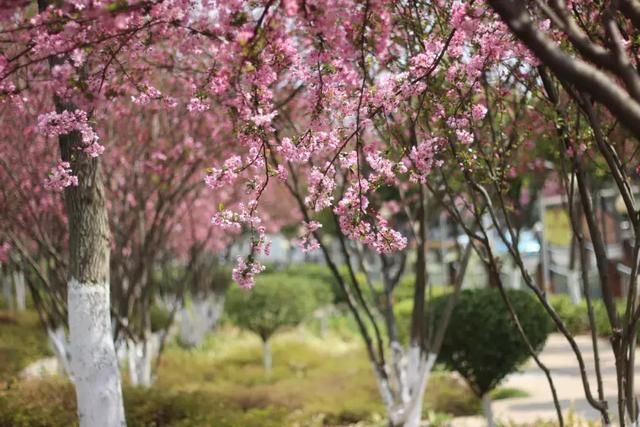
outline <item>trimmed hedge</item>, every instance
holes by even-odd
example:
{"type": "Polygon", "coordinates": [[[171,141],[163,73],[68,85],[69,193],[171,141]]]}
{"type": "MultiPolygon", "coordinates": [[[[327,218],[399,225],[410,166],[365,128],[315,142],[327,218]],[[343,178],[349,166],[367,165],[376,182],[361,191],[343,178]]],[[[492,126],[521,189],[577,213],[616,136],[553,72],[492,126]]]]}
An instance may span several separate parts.
{"type": "MultiPolygon", "coordinates": [[[[590,326],[586,301],[583,301],[575,305],[569,296],[562,294],[557,294],[549,296],[549,301],[564,323],[568,330],[573,335],[588,334],[590,331],[590,326]]],[[[605,306],[601,300],[592,300],[596,330],[598,335],[602,337],[608,337],[612,334],[605,306]]],[[[623,313],[625,308],[623,301],[617,301],[616,307],[619,314],[623,313]]]]}
{"type": "MultiPolygon", "coordinates": [[[[485,289],[462,290],[454,309],[438,359],[449,368],[455,370],[464,377],[474,392],[479,398],[494,389],[503,378],[529,359],[530,354],[503,301],[498,289],[489,288],[485,289]]],[[[528,291],[507,290],[507,294],[530,342],[536,351],[540,351],[552,329],[551,321],[541,305],[528,291]]],[[[434,300],[435,319],[442,317],[449,296],[445,296],[434,300]]]]}

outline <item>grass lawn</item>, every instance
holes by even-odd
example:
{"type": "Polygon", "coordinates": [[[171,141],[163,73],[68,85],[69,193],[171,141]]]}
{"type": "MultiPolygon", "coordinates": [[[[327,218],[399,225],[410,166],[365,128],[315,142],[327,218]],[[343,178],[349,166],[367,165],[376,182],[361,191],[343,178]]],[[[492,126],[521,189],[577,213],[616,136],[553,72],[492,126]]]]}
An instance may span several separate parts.
{"type": "MultiPolygon", "coordinates": [[[[176,345],[169,346],[162,357],[154,386],[149,389],[130,387],[125,376],[125,402],[129,426],[170,426],[174,427],[203,426],[235,427],[326,426],[385,426],[383,411],[370,366],[358,337],[330,332],[324,339],[303,328],[276,335],[272,343],[274,365],[270,375],[262,369],[260,340],[255,336],[227,326],[208,338],[200,350],[185,350],[176,345]]],[[[51,427],[76,425],[73,387],[62,378],[50,378],[45,380],[7,381],[0,391],[0,427],[51,427]]],[[[13,376],[28,363],[48,354],[45,337],[39,329],[36,319],[29,314],[15,322],[0,322],[0,356],[10,363],[0,363],[5,379],[13,376]]],[[[425,417],[444,419],[453,415],[471,415],[479,412],[479,401],[460,380],[445,372],[436,372],[431,378],[425,401],[425,417]]]]}

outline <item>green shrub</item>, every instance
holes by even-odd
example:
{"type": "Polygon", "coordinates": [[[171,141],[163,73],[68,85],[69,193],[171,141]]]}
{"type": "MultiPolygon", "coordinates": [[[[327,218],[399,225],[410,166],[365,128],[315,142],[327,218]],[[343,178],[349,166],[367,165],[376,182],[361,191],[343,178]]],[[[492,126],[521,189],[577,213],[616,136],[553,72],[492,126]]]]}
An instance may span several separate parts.
{"type": "Polygon", "coordinates": [[[271,369],[270,354],[268,342],[272,335],[283,328],[297,326],[308,316],[317,305],[316,297],[313,286],[301,282],[299,277],[293,277],[283,274],[268,274],[258,278],[255,287],[250,290],[233,287],[228,293],[225,305],[225,310],[230,318],[237,326],[255,333],[262,339],[264,346],[264,364],[267,371],[271,369]]]}
{"type": "MultiPolygon", "coordinates": [[[[564,323],[568,330],[572,335],[587,334],[590,332],[591,328],[589,320],[588,309],[585,299],[578,304],[574,304],[568,295],[557,294],[549,296],[549,301],[564,323]]],[[[596,329],[598,335],[602,337],[609,337],[611,334],[611,327],[608,318],[607,312],[603,302],[600,300],[592,300],[592,304],[596,329]]],[[[624,309],[624,302],[620,301],[615,305],[619,314],[623,313],[624,309]]]]}
{"type": "Polygon", "coordinates": [[[549,302],[562,320],[568,330],[572,335],[576,335],[588,333],[590,329],[587,309],[586,308],[586,304],[575,304],[569,296],[564,294],[549,295],[549,302]]]}
{"type": "MultiPolygon", "coordinates": [[[[515,370],[530,357],[528,349],[515,326],[497,288],[462,290],[453,313],[438,359],[448,367],[460,373],[466,380],[476,395],[480,397],[493,389],[507,375],[515,370]]],[[[540,304],[529,292],[524,291],[508,290],[508,295],[529,340],[536,351],[540,351],[552,329],[551,321],[540,304]]],[[[439,318],[444,310],[448,296],[442,296],[434,302],[435,317],[439,318]]]]}
{"type": "Polygon", "coordinates": [[[268,274],[258,278],[255,287],[249,290],[242,289],[234,286],[228,293],[225,305],[225,310],[233,322],[240,327],[255,333],[264,340],[268,340],[278,330],[285,327],[296,326],[310,313],[316,303],[314,294],[311,288],[298,280],[283,274],[268,274]]]}
{"type": "Polygon", "coordinates": [[[170,326],[170,321],[171,313],[165,308],[155,304],[152,305],[149,313],[150,317],[151,328],[152,332],[155,332],[164,330],[170,326]]]}

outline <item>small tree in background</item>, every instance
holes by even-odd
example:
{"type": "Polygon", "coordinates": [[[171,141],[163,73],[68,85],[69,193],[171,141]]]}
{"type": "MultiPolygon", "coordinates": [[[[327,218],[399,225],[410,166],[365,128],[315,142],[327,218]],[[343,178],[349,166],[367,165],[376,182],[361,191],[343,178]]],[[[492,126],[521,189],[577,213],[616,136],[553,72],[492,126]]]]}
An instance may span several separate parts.
{"type": "MultiPolygon", "coordinates": [[[[513,372],[530,357],[529,350],[513,322],[511,315],[504,303],[498,289],[489,288],[462,291],[453,312],[450,322],[438,359],[448,367],[458,372],[467,382],[474,393],[481,399],[489,427],[494,426],[489,394],[505,376],[513,372]]],[[[531,344],[536,351],[540,351],[553,327],[543,308],[529,292],[510,290],[506,292],[515,312],[531,344]]],[[[436,298],[434,305],[435,317],[441,316],[445,309],[449,295],[436,298]]]]}
{"type": "Polygon", "coordinates": [[[269,340],[275,333],[284,328],[297,326],[310,314],[317,304],[315,292],[316,287],[309,281],[305,281],[300,277],[292,278],[283,274],[268,274],[259,278],[255,287],[250,291],[234,286],[228,293],[225,309],[231,319],[237,326],[255,333],[261,338],[263,345],[263,362],[266,373],[271,372],[272,358],[269,340]]]}

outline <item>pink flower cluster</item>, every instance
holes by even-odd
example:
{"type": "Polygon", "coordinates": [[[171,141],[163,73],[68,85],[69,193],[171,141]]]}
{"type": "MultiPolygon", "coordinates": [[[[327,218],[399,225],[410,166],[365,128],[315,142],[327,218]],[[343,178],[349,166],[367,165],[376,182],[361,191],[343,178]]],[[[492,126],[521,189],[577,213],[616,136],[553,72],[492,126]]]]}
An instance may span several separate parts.
{"type": "Polygon", "coordinates": [[[379,253],[389,253],[404,249],[407,244],[407,239],[398,232],[389,227],[387,220],[378,215],[373,215],[368,212],[369,202],[367,195],[369,188],[369,184],[367,180],[361,179],[360,182],[349,187],[342,199],[335,208],[334,212],[338,215],[340,227],[344,234],[348,237],[355,240],[359,240],[379,253]],[[372,218],[375,222],[371,222],[372,218]]]}
{"type": "Polygon", "coordinates": [[[316,250],[320,247],[319,243],[314,236],[313,233],[322,227],[321,223],[317,221],[308,221],[310,222],[302,221],[302,228],[303,228],[301,237],[295,241],[296,246],[303,252],[306,253],[316,250]]]}
{"type": "Polygon", "coordinates": [[[0,263],[5,263],[9,261],[11,249],[12,249],[12,245],[8,242],[5,241],[0,244],[0,263]]]}
{"type": "Polygon", "coordinates": [[[312,153],[305,147],[298,147],[292,143],[291,139],[287,137],[282,139],[279,149],[280,154],[288,161],[295,163],[304,163],[308,161],[312,153]]]}
{"type": "Polygon", "coordinates": [[[57,165],[51,171],[48,178],[45,179],[44,185],[46,189],[53,191],[59,192],[63,191],[66,187],[78,185],[78,176],[73,175],[69,163],[64,161],[59,161],[57,165]]]}
{"type": "Polygon", "coordinates": [[[255,261],[246,259],[242,257],[238,257],[236,260],[236,264],[232,272],[232,278],[241,288],[250,289],[255,286],[255,276],[265,270],[265,266],[255,261]]]}
{"type": "Polygon", "coordinates": [[[333,194],[335,187],[335,179],[332,177],[335,173],[332,166],[326,173],[315,167],[314,167],[308,176],[308,194],[305,199],[305,203],[309,208],[313,209],[317,212],[332,205],[334,199],[333,194]]]}
{"type": "Polygon", "coordinates": [[[233,185],[238,176],[238,172],[242,166],[242,160],[240,156],[232,156],[224,162],[223,168],[210,168],[204,179],[206,184],[213,189],[217,189],[227,185],[233,185]]]}
{"type": "Polygon", "coordinates": [[[209,110],[210,106],[210,105],[202,101],[200,98],[195,97],[190,99],[188,104],[187,105],[187,110],[191,112],[203,112],[209,110]]]}
{"type": "Polygon", "coordinates": [[[54,137],[70,134],[72,132],[77,131],[81,134],[82,144],[82,150],[91,157],[97,157],[104,152],[104,147],[98,142],[100,138],[88,122],[87,112],[80,110],[72,111],[63,111],[62,113],[52,112],[46,113],[39,116],[37,126],[39,132],[47,136],[54,137]]]}
{"type": "Polygon", "coordinates": [[[262,220],[254,214],[257,207],[257,201],[253,200],[247,204],[240,203],[236,212],[229,210],[222,210],[214,215],[211,220],[212,224],[228,230],[240,232],[245,225],[251,232],[251,244],[249,253],[247,257],[238,257],[236,261],[236,265],[231,275],[238,285],[244,288],[250,288],[254,286],[255,282],[255,275],[264,270],[264,266],[256,260],[256,255],[263,254],[268,255],[270,251],[270,243],[266,237],[266,227],[261,224],[262,220]]]}
{"type": "Polygon", "coordinates": [[[443,142],[441,138],[437,137],[432,137],[421,142],[411,150],[409,157],[413,164],[414,168],[411,172],[410,179],[414,182],[426,182],[427,176],[430,173],[434,166],[440,167],[442,162],[435,159],[437,153],[443,142]]]}

